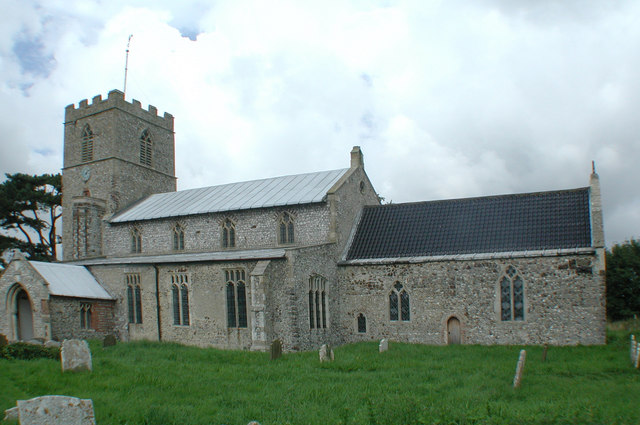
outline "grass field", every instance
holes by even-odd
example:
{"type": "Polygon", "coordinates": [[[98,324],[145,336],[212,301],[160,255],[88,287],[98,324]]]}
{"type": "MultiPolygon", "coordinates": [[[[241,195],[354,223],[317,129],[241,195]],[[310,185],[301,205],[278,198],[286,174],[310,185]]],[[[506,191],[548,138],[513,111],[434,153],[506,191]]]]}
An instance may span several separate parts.
{"type": "Polygon", "coordinates": [[[93,399],[98,424],[246,424],[253,419],[263,424],[640,424],[640,372],[630,367],[628,330],[610,331],[608,345],[593,347],[550,347],[546,362],[542,362],[542,347],[498,346],[428,346],[390,343],[390,351],[377,353],[377,343],[363,343],[335,348],[335,362],[319,364],[317,352],[286,354],[278,361],[270,361],[267,353],[224,351],[147,342],[123,343],[104,349],[98,341],[91,342],[94,372],[60,374],[60,362],[53,360],[0,360],[0,406],[2,410],[15,406],[16,400],[51,394],[93,399]],[[512,383],[519,352],[523,347],[528,351],[521,389],[513,390],[512,383]]]}

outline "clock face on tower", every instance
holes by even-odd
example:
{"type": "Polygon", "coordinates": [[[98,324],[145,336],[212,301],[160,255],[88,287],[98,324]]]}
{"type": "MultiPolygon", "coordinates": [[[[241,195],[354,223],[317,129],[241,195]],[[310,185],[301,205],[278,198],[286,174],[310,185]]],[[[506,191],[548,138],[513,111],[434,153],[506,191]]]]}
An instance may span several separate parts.
{"type": "Polygon", "coordinates": [[[91,175],[91,171],[89,167],[84,167],[81,171],[81,175],[83,179],[85,182],[88,181],[91,175]]]}

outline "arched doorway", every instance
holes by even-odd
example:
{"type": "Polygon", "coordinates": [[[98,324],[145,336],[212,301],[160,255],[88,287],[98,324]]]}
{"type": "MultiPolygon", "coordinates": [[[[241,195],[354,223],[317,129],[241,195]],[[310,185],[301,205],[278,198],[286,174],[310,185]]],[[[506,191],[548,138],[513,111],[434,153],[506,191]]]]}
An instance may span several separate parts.
{"type": "Polygon", "coordinates": [[[31,304],[28,294],[24,289],[20,288],[15,295],[15,305],[16,327],[16,335],[18,340],[25,341],[31,340],[34,336],[33,321],[33,316],[31,304]]]}
{"type": "Polygon", "coordinates": [[[447,323],[447,343],[451,345],[452,344],[460,344],[461,342],[460,321],[455,317],[450,317],[447,323]]]}

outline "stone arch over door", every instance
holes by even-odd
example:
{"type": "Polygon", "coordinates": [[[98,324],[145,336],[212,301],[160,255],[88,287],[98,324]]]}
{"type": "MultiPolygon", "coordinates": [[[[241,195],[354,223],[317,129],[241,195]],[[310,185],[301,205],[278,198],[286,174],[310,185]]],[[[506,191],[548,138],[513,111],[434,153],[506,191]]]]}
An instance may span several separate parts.
{"type": "Polygon", "coordinates": [[[34,327],[33,306],[31,298],[26,290],[19,284],[15,284],[10,290],[8,294],[7,301],[8,306],[7,311],[10,312],[10,320],[13,337],[16,340],[27,341],[34,338],[34,327]]]}
{"type": "Polygon", "coordinates": [[[462,339],[461,324],[459,319],[455,316],[451,316],[447,321],[447,344],[452,345],[457,344],[461,344],[462,339]]]}

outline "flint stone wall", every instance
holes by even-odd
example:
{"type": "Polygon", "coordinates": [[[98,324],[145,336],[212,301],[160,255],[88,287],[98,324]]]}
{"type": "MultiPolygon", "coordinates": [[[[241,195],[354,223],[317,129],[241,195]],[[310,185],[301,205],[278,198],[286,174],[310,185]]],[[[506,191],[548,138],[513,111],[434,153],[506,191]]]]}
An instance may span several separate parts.
{"type": "Polygon", "coordinates": [[[51,331],[53,340],[60,341],[73,338],[82,339],[101,338],[112,332],[114,325],[114,302],[110,301],[51,296],[49,302],[51,317],[51,331]],[[81,314],[80,312],[82,304],[91,304],[91,328],[81,328],[81,314]]]}
{"type": "Polygon", "coordinates": [[[605,297],[604,274],[595,255],[572,255],[554,257],[512,258],[484,260],[426,262],[416,264],[352,265],[339,267],[339,284],[342,291],[342,311],[339,332],[343,343],[382,338],[412,343],[447,344],[447,322],[452,316],[460,320],[462,344],[551,344],[564,345],[605,343],[605,297]],[[509,265],[515,267],[524,281],[525,303],[525,321],[500,321],[499,281],[509,265]],[[395,281],[399,281],[410,294],[410,321],[390,321],[389,316],[389,294],[395,281]],[[361,312],[367,318],[367,333],[357,334],[357,316],[361,312]]]}

